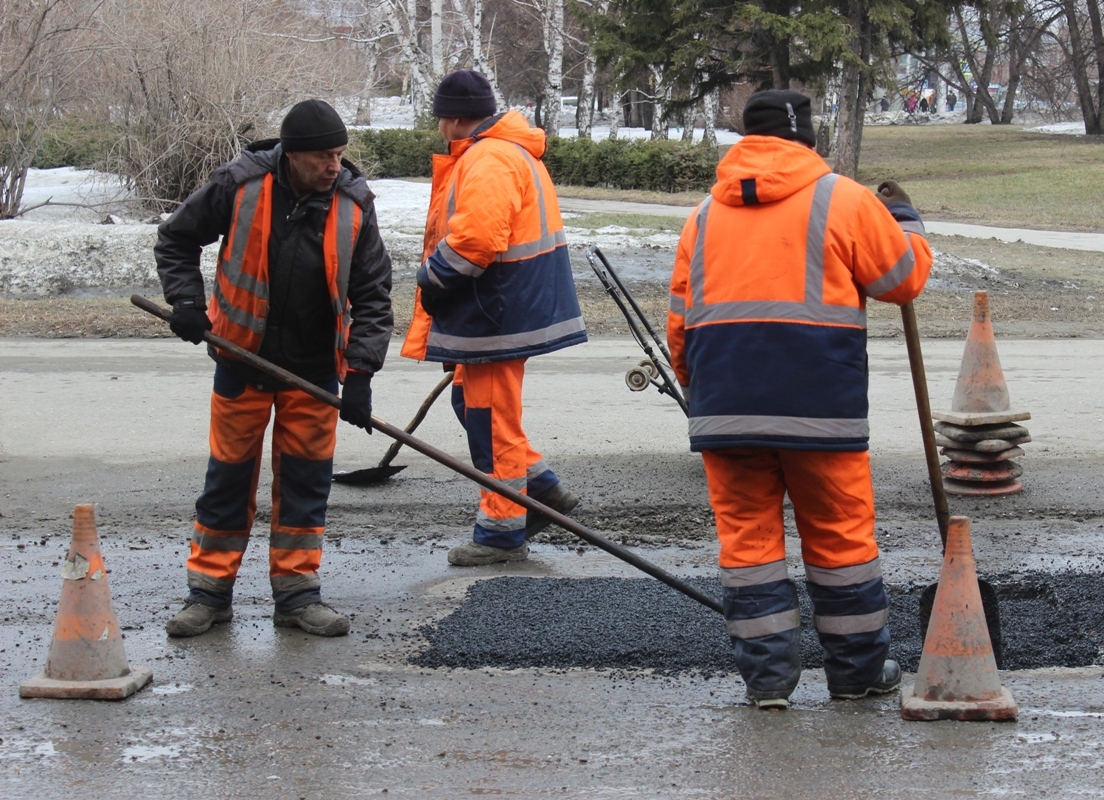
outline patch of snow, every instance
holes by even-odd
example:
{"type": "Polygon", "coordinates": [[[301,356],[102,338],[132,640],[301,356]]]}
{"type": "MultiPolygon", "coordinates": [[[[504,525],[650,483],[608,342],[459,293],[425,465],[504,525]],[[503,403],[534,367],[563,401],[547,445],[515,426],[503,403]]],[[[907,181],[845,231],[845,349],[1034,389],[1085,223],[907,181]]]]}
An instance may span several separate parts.
{"type": "Polygon", "coordinates": [[[1085,125],[1083,121],[1077,122],[1066,122],[1049,124],[1028,128],[1026,130],[1039,133],[1069,135],[1085,135],[1086,131],[1085,125]]]}

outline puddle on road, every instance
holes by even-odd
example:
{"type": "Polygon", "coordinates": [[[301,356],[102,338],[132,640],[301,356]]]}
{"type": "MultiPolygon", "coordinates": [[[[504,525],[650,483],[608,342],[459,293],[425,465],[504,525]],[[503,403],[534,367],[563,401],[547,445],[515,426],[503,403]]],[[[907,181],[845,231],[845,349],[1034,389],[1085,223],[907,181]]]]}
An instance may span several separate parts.
{"type": "MultiPolygon", "coordinates": [[[[430,646],[412,661],[422,667],[648,669],[667,676],[681,673],[728,674],[735,671],[731,647],[720,616],[654,580],[609,578],[559,579],[500,577],[473,584],[462,603],[440,623],[421,628],[430,646]]],[[[1005,668],[1078,667],[1095,664],[1104,641],[1104,576],[1078,573],[1019,573],[984,577],[995,586],[999,597],[1005,668]]],[[[916,670],[922,647],[918,605],[925,585],[889,585],[891,653],[908,672],[916,670]]],[[[803,583],[798,583],[802,609],[802,664],[807,668],[821,668],[824,657],[811,622],[811,611],[803,583]]],[[[687,580],[708,595],[719,595],[718,581],[712,577],[687,580]]]]}

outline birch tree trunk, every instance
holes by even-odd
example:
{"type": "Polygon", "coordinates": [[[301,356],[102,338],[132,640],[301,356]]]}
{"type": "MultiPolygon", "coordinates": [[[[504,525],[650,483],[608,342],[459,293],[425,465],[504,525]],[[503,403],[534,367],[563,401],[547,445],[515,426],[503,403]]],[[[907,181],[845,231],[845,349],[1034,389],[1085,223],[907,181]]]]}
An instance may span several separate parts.
{"type": "Polygon", "coordinates": [[[391,0],[390,28],[398,41],[402,60],[406,63],[410,76],[410,91],[413,110],[416,119],[421,116],[431,107],[432,93],[436,86],[430,86],[430,80],[427,75],[432,69],[418,43],[417,0],[391,0]]]}
{"type": "Polygon", "coordinates": [[[713,148],[717,148],[716,125],[716,118],[719,102],[719,89],[714,88],[703,97],[704,129],[703,140],[703,144],[713,148]]]}
{"type": "Polygon", "coordinates": [[[612,110],[608,138],[611,139],[617,139],[621,120],[623,113],[623,93],[620,89],[615,89],[610,91],[610,106],[612,110]]]}
{"type": "Polygon", "coordinates": [[[866,19],[865,0],[851,0],[848,4],[848,17],[855,32],[851,47],[855,58],[844,65],[841,77],[841,87],[838,113],[835,172],[851,178],[856,178],[863,131],[864,115],[871,88],[866,69],[869,62],[870,23],[866,19]]]}
{"type": "Polygon", "coordinates": [[[491,85],[499,111],[505,110],[506,104],[497,80],[496,74],[487,61],[482,42],[483,0],[471,0],[471,8],[470,13],[463,0],[452,0],[452,6],[460,17],[469,39],[469,47],[471,54],[472,68],[484,75],[491,85]]]}
{"type": "Polygon", "coordinates": [[[564,12],[565,0],[541,0],[543,37],[545,51],[548,56],[548,64],[545,81],[545,100],[542,119],[544,131],[551,136],[558,136],[562,107],[563,62],[564,44],[564,12]]]}
{"type": "Polygon", "coordinates": [[[668,140],[668,133],[666,115],[669,90],[664,80],[664,71],[662,66],[648,65],[653,79],[653,113],[650,139],[655,140],[668,140]]]}
{"type": "Polygon", "coordinates": [[[444,74],[444,47],[442,22],[443,8],[443,0],[430,0],[431,55],[432,80],[437,83],[444,74]]]}

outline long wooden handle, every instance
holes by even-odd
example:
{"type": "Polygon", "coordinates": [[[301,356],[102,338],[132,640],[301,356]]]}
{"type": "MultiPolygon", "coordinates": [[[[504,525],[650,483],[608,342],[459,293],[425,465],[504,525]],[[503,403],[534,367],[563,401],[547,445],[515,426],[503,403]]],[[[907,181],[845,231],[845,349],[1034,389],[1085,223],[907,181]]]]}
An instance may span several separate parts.
{"type": "MultiPolygon", "coordinates": [[[[371,426],[377,430],[486,488],[529,510],[542,514],[561,527],[715,611],[723,615],[723,608],[718,601],[645,559],[591,531],[579,523],[480,471],[471,465],[462,462],[379,418],[371,416],[371,426]]],[[[308,394],[323,403],[341,409],[340,398],[225,339],[207,331],[203,335],[204,340],[255,368],[308,394]]],[[[170,311],[139,295],[132,295],[130,299],[135,306],[166,321],[172,317],[170,311]]]]}
{"type": "MultiPolygon", "coordinates": [[[[424,419],[430,408],[440,395],[452,382],[455,372],[449,371],[435,387],[417,411],[414,417],[404,430],[408,433],[413,433],[424,419]]],[[[401,441],[395,440],[386,452],[376,469],[388,467],[403,445],[401,441]]]]}
{"type": "Polygon", "coordinates": [[[901,308],[903,326],[926,459],[927,466],[940,536],[945,551],[950,517],[947,498],[944,488],[931,411],[925,371],[921,349],[917,320],[913,303],[909,302],[901,308]]]}

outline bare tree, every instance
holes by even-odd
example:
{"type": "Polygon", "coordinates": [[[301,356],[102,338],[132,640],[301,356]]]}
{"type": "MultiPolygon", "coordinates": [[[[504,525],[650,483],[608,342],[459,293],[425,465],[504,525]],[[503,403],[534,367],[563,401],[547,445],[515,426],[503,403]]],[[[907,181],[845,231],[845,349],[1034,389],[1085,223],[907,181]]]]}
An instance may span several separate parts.
{"type": "Polygon", "coordinates": [[[541,28],[544,52],[547,57],[547,67],[544,77],[543,94],[541,106],[541,126],[551,136],[558,135],[562,111],[563,78],[564,68],[564,18],[565,0],[514,0],[517,4],[530,10],[540,24],[541,28]]]}
{"type": "Polygon", "coordinates": [[[1078,100],[1084,121],[1087,134],[1097,136],[1104,135],[1104,28],[1099,0],[1061,0],[1070,36],[1070,52],[1077,89],[1078,100]]]}
{"type": "Polygon", "coordinates": [[[467,37],[472,68],[484,75],[490,83],[495,96],[497,106],[502,110],[507,106],[498,83],[496,72],[491,62],[487,57],[487,50],[483,41],[483,0],[470,0],[470,11],[464,0],[452,0],[452,4],[458,15],[467,37]]]}
{"type": "Polygon", "coordinates": [[[315,28],[309,18],[294,16],[282,0],[104,0],[99,17],[103,65],[89,92],[97,90],[126,132],[118,146],[117,169],[141,197],[166,210],[204,182],[216,166],[236,156],[244,144],[273,132],[281,110],[307,96],[332,96],[339,92],[336,37],[315,28]]]}
{"type": "Polygon", "coordinates": [[[73,46],[77,36],[95,12],[97,4],[75,3],[68,0],[0,0],[0,219],[10,219],[19,212],[28,171],[41,145],[46,128],[51,118],[72,89],[74,76],[85,53],[73,46]]]}

